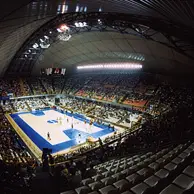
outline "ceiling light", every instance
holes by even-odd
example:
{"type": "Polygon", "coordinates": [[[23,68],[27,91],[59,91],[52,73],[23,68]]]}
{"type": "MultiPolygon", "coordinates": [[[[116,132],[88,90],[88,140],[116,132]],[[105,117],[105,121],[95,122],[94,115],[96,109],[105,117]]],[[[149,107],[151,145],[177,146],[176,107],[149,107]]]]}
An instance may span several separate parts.
{"type": "Polygon", "coordinates": [[[142,65],[141,64],[131,63],[116,63],[112,64],[108,64],[100,65],[102,64],[91,65],[81,66],[77,66],[77,69],[103,69],[101,68],[106,69],[141,69],[142,67],[142,65]]]}
{"type": "Polygon", "coordinates": [[[36,49],[39,47],[37,43],[35,43],[32,47],[36,49]]]}

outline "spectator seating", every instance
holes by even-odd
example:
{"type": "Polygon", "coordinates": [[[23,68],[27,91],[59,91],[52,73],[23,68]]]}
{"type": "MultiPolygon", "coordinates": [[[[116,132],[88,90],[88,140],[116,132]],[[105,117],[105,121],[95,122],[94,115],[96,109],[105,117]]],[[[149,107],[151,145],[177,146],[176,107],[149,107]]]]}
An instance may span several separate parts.
{"type": "Polygon", "coordinates": [[[1,114],[0,117],[0,126],[1,124],[0,133],[0,160],[2,160],[8,163],[17,162],[21,164],[26,164],[30,162],[34,161],[34,160],[27,150],[26,150],[24,145],[14,132],[11,126],[4,115],[1,114]]]}
{"type": "MultiPolygon", "coordinates": [[[[56,163],[61,162],[65,162],[63,165],[58,165],[62,170],[61,174],[68,184],[65,185],[66,189],[61,191],[69,190],[69,193],[94,193],[98,194],[115,193],[129,193],[136,194],[143,193],[180,194],[193,193],[194,165],[193,159],[194,155],[194,144],[189,142],[177,145],[180,139],[183,140],[193,139],[194,135],[192,128],[193,124],[193,95],[192,90],[185,87],[173,86],[164,82],[160,83],[155,79],[150,76],[140,74],[124,75],[116,75],[103,74],[99,75],[77,75],[71,76],[66,79],[50,78],[36,78],[17,79],[0,80],[0,88],[1,92],[11,93],[15,96],[19,96],[31,94],[48,94],[59,93],[71,95],[68,97],[61,98],[60,106],[73,111],[92,116],[99,120],[129,126],[131,116],[137,116],[140,121],[140,127],[135,131],[123,138],[116,134],[112,137],[115,142],[108,145],[101,145],[100,148],[89,151],[95,147],[91,145],[83,147],[69,154],[55,158],[56,163]],[[147,106],[143,112],[136,111],[133,106],[131,111],[118,104],[114,106],[89,100],[70,97],[75,95],[123,104],[127,103],[132,106],[136,102],[140,103],[140,106],[147,106]],[[71,162],[71,166],[64,161],[81,154],[87,159],[81,164],[75,162],[71,162]],[[165,145],[168,148],[158,150],[165,145]],[[169,146],[169,143],[173,145],[176,143],[175,147],[169,146]],[[86,168],[87,164],[90,164],[90,168],[86,168]],[[135,152],[138,154],[130,155],[135,152]]],[[[4,112],[19,111],[28,111],[29,109],[40,108],[50,105],[55,105],[55,97],[46,97],[44,98],[33,98],[17,100],[11,100],[2,105],[0,117],[0,169],[3,169],[0,175],[0,183],[5,184],[7,188],[10,180],[18,186],[17,180],[21,181],[23,185],[27,173],[22,174],[27,168],[31,167],[36,163],[24,145],[14,132],[3,114],[4,112]]],[[[110,139],[107,137],[103,143],[108,143],[110,139]]],[[[28,172],[26,177],[30,178],[28,172]]],[[[53,177],[57,176],[54,172],[53,177]]]]}
{"type": "Polygon", "coordinates": [[[49,78],[46,77],[44,77],[40,79],[40,81],[42,84],[42,86],[45,90],[47,94],[53,94],[54,92],[53,83],[52,82],[52,78],[48,77],[49,78]]]}
{"type": "Polygon", "coordinates": [[[53,83],[53,87],[54,93],[59,94],[63,93],[62,92],[62,90],[64,86],[66,79],[62,77],[56,77],[58,78],[54,78],[52,79],[53,83]]]}
{"type": "Polygon", "coordinates": [[[184,143],[186,144],[181,144],[173,148],[166,148],[159,151],[155,153],[149,152],[132,156],[126,156],[121,158],[115,159],[97,165],[93,168],[96,170],[96,175],[83,179],[80,183],[79,187],[73,190],[69,191],[61,192],[61,194],[73,193],[77,194],[82,193],[94,193],[98,194],[117,193],[130,193],[134,194],[147,193],[151,193],[170,194],[174,193],[178,194],[185,193],[189,193],[189,191],[193,190],[194,166],[192,160],[194,156],[194,143],[184,143]]]}
{"type": "Polygon", "coordinates": [[[45,89],[41,83],[41,82],[39,78],[29,78],[28,81],[29,85],[32,89],[33,93],[36,95],[42,94],[46,94],[46,90],[45,89]]]}
{"type": "Polygon", "coordinates": [[[178,106],[183,102],[185,105],[189,104],[187,100],[191,99],[192,93],[187,87],[182,86],[178,87],[173,86],[168,83],[159,81],[154,75],[148,74],[96,74],[92,75],[84,74],[74,75],[65,78],[61,77],[42,77],[20,78],[0,79],[0,89],[1,93],[6,95],[11,94],[14,96],[27,96],[33,94],[37,95],[42,94],[65,94],[78,96],[100,100],[107,102],[112,102],[132,106],[137,110],[146,111],[153,114],[159,114],[164,111],[171,109],[173,105],[174,109],[178,106]],[[189,98],[185,97],[189,95],[189,98]]]}

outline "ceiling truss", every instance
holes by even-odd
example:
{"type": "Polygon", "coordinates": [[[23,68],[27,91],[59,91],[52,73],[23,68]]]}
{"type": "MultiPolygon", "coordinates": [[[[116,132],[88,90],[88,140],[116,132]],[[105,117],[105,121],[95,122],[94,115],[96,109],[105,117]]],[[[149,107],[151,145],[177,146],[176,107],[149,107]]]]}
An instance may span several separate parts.
{"type": "Polygon", "coordinates": [[[40,39],[46,35],[49,35],[49,40],[47,40],[51,46],[53,42],[59,41],[58,36],[59,32],[56,30],[59,25],[63,23],[70,27],[70,33],[72,36],[77,33],[87,32],[94,31],[113,31],[121,33],[131,34],[137,36],[160,43],[172,48],[181,53],[191,58],[194,58],[190,51],[194,51],[194,38],[191,27],[180,25],[178,25],[170,22],[164,19],[156,19],[151,17],[135,15],[124,14],[116,13],[109,13],[96,12],[92,13],[71,13],[57,16],[53,19],[45,24],[34,33],[28,38],[15,55],[7,69],[6,74],[10,75],[14,75],[21,74],[27,75],[31,74],[33,67],[37,60],[40,55],[44,54],[44,50],[47,48],[33,48],[33,44],[40,42],[40,39]],[[75,22],[86,22],[88,25],[82,28],[75,26],[75,22]]]}

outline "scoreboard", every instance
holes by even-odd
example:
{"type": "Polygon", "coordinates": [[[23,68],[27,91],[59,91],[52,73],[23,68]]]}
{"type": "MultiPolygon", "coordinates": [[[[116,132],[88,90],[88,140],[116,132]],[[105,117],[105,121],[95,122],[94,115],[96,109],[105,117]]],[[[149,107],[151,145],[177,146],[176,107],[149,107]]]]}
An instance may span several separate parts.
{"type": "Polygon", "coordinates": [[[66,68],[42,68],[40,73],[42,74],[40,75],[65,75],[66,71],[66,68]]]}

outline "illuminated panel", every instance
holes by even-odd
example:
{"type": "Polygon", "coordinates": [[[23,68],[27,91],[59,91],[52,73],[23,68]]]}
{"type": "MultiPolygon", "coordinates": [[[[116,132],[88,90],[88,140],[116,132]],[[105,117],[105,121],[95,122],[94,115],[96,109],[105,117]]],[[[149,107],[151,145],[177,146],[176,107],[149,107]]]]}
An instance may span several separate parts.
{"type": "Polygon", "coordinates": [[[84,69],[142,69],[143,66],[141,64],[135,63],[113,63],[111,64],[97,64],[93,65],[77,66],[78,71],[79,70],[84,69]]]}
{"type": "Polygon", "coordinates": [[[70,29],[66,24],[61,24],[57,29],[58,32],[64,32],[70,29]]]}

